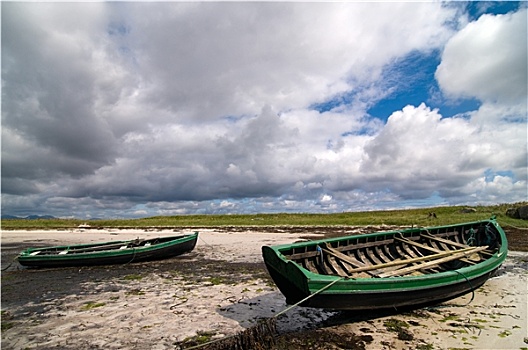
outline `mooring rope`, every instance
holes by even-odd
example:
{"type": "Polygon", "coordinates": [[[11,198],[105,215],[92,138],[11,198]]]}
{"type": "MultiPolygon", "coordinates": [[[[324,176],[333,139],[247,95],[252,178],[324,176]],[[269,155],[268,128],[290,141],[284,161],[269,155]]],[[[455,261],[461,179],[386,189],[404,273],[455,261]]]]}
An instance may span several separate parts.
{"type": "Polygon", "coordinates": [[[336,283],[344,279],[346,277],[340,277],[317,291],[314,293],[303,299],[295,304],[292,305],[284,310],[273,316],[275,318],[283,314],[297,306],[308,300],[314,296],[318,294],[327,289],[336,283]]]}
{"type": "Polygon", "coordinates": [[[136,254],[136,248],[134,247],[132,247],[133,251],[133,255],[131,259],[132,260],[130,260],[126,263],[123,265],[127,265],[133,262],[135,258],[136,254]]]}
{"type": "MultiPolygon", "coordinates": [[[[346,278],[345,277],[341,277],[334,280],[330,283],[324,286],[320,289],[305,298],[281,311],[273,316],[266,319],[259,320],[256,326],[251,327],[240,333],[214,340],[187,348],[185,348],[186,350],[197,349],[223,341],[233,338],[238,337],[245,334],[249,334],[249,337],[253,339],[257,337],[262,338],[262,331],[272,336],[276,331],[275,327],[277,327],[275,323],[277,318],[287,312],[313,297],[318,294],[329,288],[336,283],[346,278]]],[[[238,344],[241,345],[241,349],[246,349],[243,344],[238,344]]],[[[237,346],[233,347],[238,349],[238,346],[237,346]]]]}
{"type": "Polygon", "coordinates": [[[201,235],[200,234],[199,238],[204,244],[212,248],[214,248],[214,246],[210,244],[203,239],[201,235]]]}
{"type": "Polygon", "coordinates": [[[9,264],[8,266],[0,270],[2,271],[6,271],[14,262],[18,260],[18,257],[15,257],[9,264]]]}
{"type": "Polygon", "coordinates": [[[470,298],[469,302],[465,305],[462,306],[466,306],[468,305],[474,300],[475,294],[475,290],[470,280],[461,272],[457,270],[452,270],[455,272],[461,275],[466,281],[469,285],[471,289],[472,295],[471,300],[470,298]]]}
{"type": "Polygon", "coordinates": [[[507,226],[520,230],[528,230],[528,228],[524,228],[515,226],[508,224],[503,224],[500,226],[507,226]]]}
{"type": "Polygon", "coordinates": [[[462,276],[463,276],[466,281],[470,286],[472,294],[472,296],[470,300],[465,304],[461,305],[453,304],[444,304],[427,307],[423,308],[427,310],[436,309],[440,309],[447,308],[452,306],[459,307],[464,307],[468,305],[474,300],[475,294],[475,290],[469,279],[461,272],[456,270],[452,270],[462,276]]]}

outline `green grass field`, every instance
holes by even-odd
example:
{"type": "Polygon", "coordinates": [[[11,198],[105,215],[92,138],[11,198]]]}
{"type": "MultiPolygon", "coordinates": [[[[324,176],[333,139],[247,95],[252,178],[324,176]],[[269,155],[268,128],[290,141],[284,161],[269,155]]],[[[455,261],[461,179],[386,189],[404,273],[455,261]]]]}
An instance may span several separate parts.
{"type": "MultiPolygon", "coordinates": [[[[240,226],[364,226],[368,225],[433,226],[488,219],[495,214],[500,225],[509,225],[522,228],[528,228],[528,221],[510,218],[505,214],[507,209],[524,205],[528,205],[528,202],[486,206],[458,206],[397,210],[356,212],[351,212],[327,214],[286,214],[280,213],[276,214],[226,215],[197,215],[163,216],[135,219],[116,219],[94,220],[87,222],[94,228],[136,228],[151,227],[164,228],[197,227],[240,226]],[[463,212],[467,208],[474,208],[474,212],[463,212]],[[436,213],[436,218],[428,217],[431,212],[436,213]]],[[[63,229],[74,228],[87,221],[78,219],[43,219],[37,220],[15,219],[1,220],[1,226],[2,230],[31,229],[63,229]]]]}

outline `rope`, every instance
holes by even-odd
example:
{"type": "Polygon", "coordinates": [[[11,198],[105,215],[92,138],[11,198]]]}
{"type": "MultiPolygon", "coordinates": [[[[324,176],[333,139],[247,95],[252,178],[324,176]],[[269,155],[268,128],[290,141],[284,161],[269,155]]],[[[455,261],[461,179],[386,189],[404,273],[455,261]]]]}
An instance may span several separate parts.
{"type": "Polygon", "coordinates": [[[470,228],[468,235],[467,241],[467,245],[472,246],[476,246],[476,239],[475,235],[476,233],[474,229],[472,228],[470,228]]]}
{"type": "Polygon", "coordinates": [[[520,230],[528,230],[528,228],[524,228],[515,226],[508,224],[503,224],[500,226],[507,226],[520,230]]]}
{"type": "Polygon", "coordinates": [[[464,274],[459,271],[455,270],[452,270],[455,272],[461,275],[467,282],[470,286],[472,294],[470,301],[463,305],[452,304],[436,305],[428,307],[425,307],[426,310],[430,310],[447,308],[453,306],[460,307],[464,307],[470,304],[474,299],[475,295],[475,291],[473,286],[470,281],[464,274]]]}
{"type": "Polygon", "coordinates": [[[474,299],[475,295],[475,291],[473,286],[468,278],[461,272],[457,270],[452,270],[455,272],[461,275],[466,281],[469,285],[471,289],[472,295],[472,296],[468,303],[461,306],[466,306],[470,304],[474,299]]]}
{"type": "MultiPolygon", "coordinates": [[[[246,330],[242,334],[247,332],[252,333],[252,328],[256,327],[255,328],[259,329],[263,328],[265,332],[271,334],[275,333],[275,324],[274,322],[277,318],[295,307],[296,307],[318,294],[329,288],[336,283],[344,279],[346,277],[341,277],[337,279],[326,285],[322,288],[298,302],[292,305],[280,312],[269,318],[260,320],[257,325],[246,330]]],[[[223,341],[240,336],[240,334],[235,334],[233,335],[214,340],[204,343],[187,348],[186,349],[188,350],[201,348],[218,342],[223,341]]]]}
{"type": "Polygon", "coordinates": [[[314,293],[303,299],[295,304],[292,305],[284,310],[273,316],[273,318],[276,318],[304,302],[316,295],[327,289],[336,283],[344,279],[346,277],[340,277],[317,291],[314,293]]]}
{"type": "Polygon", "coordinates": [[[18,259],[16,256],[9,264],[6,268],[1,269],[1,271],[6,271],[10,266],[11,268],[11,266],[14,262],[18,260],[18,259]]]}
{"type": "Polygon", "coordinates": [[[126,263],[123,265],[127,265],[133,262],[135,258],[136,253],[136,249],[135,247],[131,247],[133,248],[133,255],[131,259],[132,260],[130,260],[126,263]]]}
{"type": "Polygon", "coordinates": [[[214,248],[214,246],[208,243],[203,239],[201,235],[200,234],[199,238],[203,243],[210,247],[214,248]]]}

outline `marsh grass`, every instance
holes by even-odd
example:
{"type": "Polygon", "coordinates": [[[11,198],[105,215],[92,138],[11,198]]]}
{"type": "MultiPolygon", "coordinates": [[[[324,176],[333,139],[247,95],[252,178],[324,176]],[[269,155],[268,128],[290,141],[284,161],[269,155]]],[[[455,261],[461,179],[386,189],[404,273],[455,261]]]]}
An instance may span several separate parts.
{"type": "Polygon", "coordinates": [[[128,296],[140,296],[145,295],[145,292],[140,289],[134,289],[127,291],[125,294],[128,296]]]}
{"type": "Polygon", "coordinates": [[[204,344],[210,341],[211,341],[212,337],[216,335],[217,333],[213,331],[197,331],[195,336],[186,338],[181,342],[176,343],[173,345],[181,345],[187,347],[192,346],[196,346],[202,344],[204,344]]]}
{"type": "MultiPolygon", "coordinates": [[[[523,228],[528,228],[528,221],[511,218],[505,215],[507,209],[528,204],[527,202],[487,206],[472,206],[473,211],[469,213],[464,210],[469,206],[453,206],[411,209],[320,214],[294,213],[259,214],[205,215],[160,216],[137,219],[114,219],[94,220],[89,222],[92,228],[157,228],[161,229],[189,227],[248,226],[355,226],[378,225],[417,226],[433,226],[487,219],[496,214],[500,225],[510,225],[523,228]],[[430,218],[429,214],[434,212],[437,218],[430,218]]],[[[86,221],[77,219],[40,219],[36,220],[18,219],[5,219],[0,222],[3,230],[25,229],[69,229],[76,228],[86,221]]]]}
{"type": "Polygon", "coordinates": [[[216,276],[218,277],[211,277],[207,278],[207,282],[211,283],[213,285],[219,285],[225,283],[225,279],[221,278],[223,277],[216,276]]]}
{"type": "Polygon", "coordinates": [[[106,303],[102,302],[97,303],[92,301],[91,301],[84,303],[84,304],[81,308],[82,311],[85,311],[100,307],[102,307],[106,305],[106,303]]]}
{"type": "Polygon", "coordinates": [[[512,333],[512,332],[508,330],[505,330],[499,333],[499,337],[504,338],[511,335],[512,333]]]}
{"type": "Polygon", "coordinates": [[[412,340],[414,339],[414,335],[408,330],[409,326],[407,322],[393,318],[384,321],[383,325],[385,326],[387,331],[397,333],[398,337],[398,339],[406,341],[412,340]]]}
{"type": "Polygon", "coordinates": [[[2,320],[1,325],[1,330],[2,332],[6,331],[11,328],[14,327],[15,323],[13,322],[3,322],[2,320]]]}
{"type": "Polygon", "coordinates": [[[10,321],[14,318],[13,317],[8,311],[4,310],[2,310],[1,313],[1,330],[2,332],[6,331],[11,328],[15,326],[15,323],[10,321]]]}
{"type": "Polygon", "coordinates": [[[130,274],[132,275],[127,275],[123,277],[123,280],[130,281],[135,281],[140,280],[144,277],[143,276],[135,274],[130,274]]]}
{"type": "Polygon", "coordinates": [[[440,322],[455,321],[463,321],[459,318],[461,317],[457,314],[451,313],[449,315],[444,317],[444,318],[440,320],[440,322]]]}

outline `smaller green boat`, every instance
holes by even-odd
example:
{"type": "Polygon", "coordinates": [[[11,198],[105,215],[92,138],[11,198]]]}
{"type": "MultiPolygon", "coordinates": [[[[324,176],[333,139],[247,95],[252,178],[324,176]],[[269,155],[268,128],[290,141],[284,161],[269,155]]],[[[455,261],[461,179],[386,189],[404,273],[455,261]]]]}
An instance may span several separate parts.
{"type": "Polygon", "coordinates": [[[142,261],[164,259],[174,257],[192,251],[197,243],[198,236],[198,232],[191,234],[154,238],[142,240],[138,239],[125,241],[114,241],[99,243],[84,244],[64,246],[55,246],[36,248],[29,248],[20,253],[17,258],[20,264],[29,267],[56,267],[102,265],[115,264],[123,264],[142,261]]]}
{"type": "Polygon", "coordinates": [[[341,310],[391,309],[419,306],[436,303],[454,298],[472,291],[486,282],[501,265],[507,256],[508,244],[504,231],[494,219],[428,228],[413,228],[402,230],[350,236],[275,246],[262,246],[264,262],[274,282],[286,298],[287,303],[305,306],[341,310]]]}

